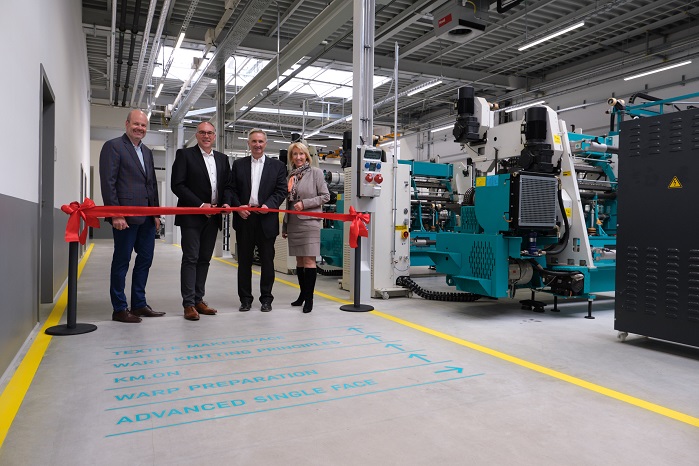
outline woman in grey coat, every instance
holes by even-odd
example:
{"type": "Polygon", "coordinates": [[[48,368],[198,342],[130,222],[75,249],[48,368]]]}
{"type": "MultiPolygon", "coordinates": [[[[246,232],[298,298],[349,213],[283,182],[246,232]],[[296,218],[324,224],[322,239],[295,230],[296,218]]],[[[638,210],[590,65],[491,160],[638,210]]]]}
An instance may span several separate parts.
{"type": "MultiPolygon", "coordinates": [[[[297,274],[300,287],[300,294],[297,300],[291,303],[292,306],[303,306],[303,313],[312,312],[314,291],[316,279],[316,258],[320,253],[320,231],[322,224],[321,219],[303,215],[285,214],[282,229],[282,236],[288,240],[288,250],[290,256],[296,256],[297,274]]],[[[330,197],[323,173],[319,168],[311,167],[311,157],[307,146],[300,142],[295,142],[290,145],[288,149],[289,168],[287,210],[311,212],[322,212],[322,205],[328,202],[330,197]]]]}

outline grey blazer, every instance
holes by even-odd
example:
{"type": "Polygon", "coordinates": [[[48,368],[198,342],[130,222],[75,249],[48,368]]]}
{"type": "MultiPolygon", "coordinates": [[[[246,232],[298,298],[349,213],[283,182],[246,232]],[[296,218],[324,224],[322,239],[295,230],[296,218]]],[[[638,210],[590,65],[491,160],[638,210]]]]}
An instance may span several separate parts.
{"type": "MultiPolygon", "coordinates": [[[[304,206],[304,212],[322,212],[322,205],[329,201],[330,195],[324,178],[324,174],[322,170],[318,168],[312,167],[309,174],[304,175],[298,185],[298,194],[304,206]]],[[[318,221],[319,219],[308,216],[299,215],[297,219],[305,221],[313,220],[318,221]]],[[[296,201],[289,199],[287,195],[287,210],[293,210],[293,205],[296,201]]],[[[289,214],[285,214],[282,229],[285,234],[289,214]]]]}

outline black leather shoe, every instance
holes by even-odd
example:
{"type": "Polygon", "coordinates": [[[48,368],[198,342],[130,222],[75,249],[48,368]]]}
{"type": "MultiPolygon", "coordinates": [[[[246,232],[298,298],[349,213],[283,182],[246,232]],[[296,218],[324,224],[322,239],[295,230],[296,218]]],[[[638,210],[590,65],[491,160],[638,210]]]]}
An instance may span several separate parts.
{"type": "Polygon", "coordinates": [[[266,303],[266,302],[261,304],[261,312],[268,312],[272,311],[272,307],[271,303],[266,303]]]}
{"type": "Polygon", "coordinates": [[[124,323],[137,323],[141,322],[141,318],[133,314],[127,309],[125,310],[113,313],[112,320],[124,323]]]}
{"type": "Polygon", "coordinates": [[[147,304],[145,307],[137,309],[132,310],[131,313],[136,316],[141,317],[162,317],[167,313],[159,311],[155,311],[147,304]]]}
{"type": "Polygon", "coordinates": [[[244,312],[252,310],[251,309],[251,303],[242,302],[239,308],[240,313],[241,312],[244,312]]]}

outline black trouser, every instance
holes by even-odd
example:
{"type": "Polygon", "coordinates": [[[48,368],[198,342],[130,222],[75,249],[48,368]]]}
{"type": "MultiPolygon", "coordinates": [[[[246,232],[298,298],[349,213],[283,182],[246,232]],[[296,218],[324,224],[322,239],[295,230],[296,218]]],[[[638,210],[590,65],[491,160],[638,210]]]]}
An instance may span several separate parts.
{"type": "Polygon", "coordinates": [[[201,227],[181,227],[182,242],[181,285],[181,292],[183,300],[183,307],[193,306],[203,300],[205,293],[205,285],[218,231],[218,226],[214,217],[210,217],[201,227]]]}
{"type": "MultiPolygon", "coordinates": [[[[238,292],[241,303],[251,303],[254,299],[252,292],[252,269],[254,250],[256,245],[261,263],[260,296],[259,301],[269,303],[273,301],[272,289],[275,278],[274,263],[275,251],[274,247],[275,237],[266,238],[261,226],[261,214],[252,213],[242,224],[236,232],[238,263],[238,292]]],[[[268,216],[277,214],[264,214],[268,216]]]]}

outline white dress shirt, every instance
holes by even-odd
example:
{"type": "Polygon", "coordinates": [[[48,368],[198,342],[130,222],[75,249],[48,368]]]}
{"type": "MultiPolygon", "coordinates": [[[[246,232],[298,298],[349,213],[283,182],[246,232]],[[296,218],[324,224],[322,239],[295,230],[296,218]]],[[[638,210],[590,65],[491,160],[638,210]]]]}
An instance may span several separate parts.
{"type": "Polygon", "coordinates": [[[217,171],[216,167],[215,158],[213,154],[213,150],[208,154],[200,147],[201,152],[205,162],[209,176],[211,187],[211,204],[215,204],[218,198],[217,187],[217,171]]]}
{"type": "Polygon", "coordinates": [[[251,206],[255,206],[259,207],[260,203],[258,198],[259,192],[260,181],[264,166],[265,160],[265,156],[264,154],[258,159],[253,158],[255,157],[251,157],[251,190],[249,204],[251,206]]]}

